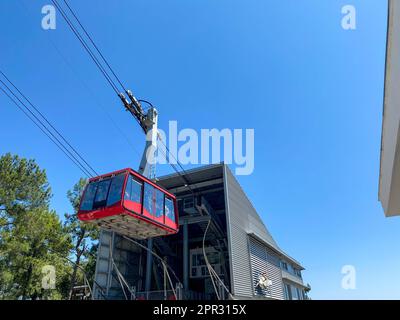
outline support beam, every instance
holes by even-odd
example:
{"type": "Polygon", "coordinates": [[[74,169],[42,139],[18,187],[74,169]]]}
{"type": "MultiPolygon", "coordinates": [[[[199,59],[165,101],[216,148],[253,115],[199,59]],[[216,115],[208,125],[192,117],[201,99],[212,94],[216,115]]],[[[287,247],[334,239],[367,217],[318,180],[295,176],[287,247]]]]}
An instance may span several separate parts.
{"type": "Polygon", "coordinates": [[[189,289],[189,247],[188,243],[189,241],[188,228],[188,224],[184,224],[183,227],[183,286],[186,293],[189,289]]]}
{"type": "Polygon", "coordinates": [[[152,272],[153,256],[151,252],[152,252],[153,248],[153,240],[151,237],[149,240],[148,238],[147,246],[148,250],[147,253],[146,268],[145,287],[145,291],[147,292],[151,290],[152,272]]]}
{"type": "Polygon", "coordinates": [[[192,224],[203,222],[207,222],[212,218],[209,216],[203,216],[197,215],[199,216],[187,216],[181,217],[179,221],[179,225],[183,225],[192,224]]]}
{"type": "MultiPolygon", "coordinates": [[[[158,118],[158,113],[155,108],[151,108],[148,112],[146,117],[146,121],[145,125],[147,129],[146,136],[146,143],[141,162],[139,168],[139,173],[151,179],[153,178],[154,170],[150,169],[155,165],[155,152],[157,148],[158,118]]],[[[153,249],[153,240],[154,239],[150,238],[147,243],[147,249],[148,247],[146,263],[145,288],[146,292],[150,291],[151,287],[152,277],[152,273],[153,257],[152,253],[153,249]]]]}
{"type": "MultiPolygon", "coordinates": [[[[219,178],[215,179],[201,182],[197,182],[192,184],[188,184],[188,186],[182,186],[174,188],[168,188],[169,191],[175,194],[182,192],[188,192],[188,187],[192,188],[193,189],[198,189],[211,186],[212,185],[216,185],[223,184],[223,180],[222,178],[219,178]]],[[[222,186],[220,189],[223,190],[222,186]]]]}
{"type": "Polygon", "coordinates": [[[155,164],[155,152],[157,149],[157,138],[158,130],[157,132],[158,120],[158,114],[156,109],[152,108],[148,111],[146,118],[146,126],[148,127],[148,131],[146,133],[146,143],[140,164],[138,172],[144,176],[150,179],[154,178],[152,169],[155,164]]]}

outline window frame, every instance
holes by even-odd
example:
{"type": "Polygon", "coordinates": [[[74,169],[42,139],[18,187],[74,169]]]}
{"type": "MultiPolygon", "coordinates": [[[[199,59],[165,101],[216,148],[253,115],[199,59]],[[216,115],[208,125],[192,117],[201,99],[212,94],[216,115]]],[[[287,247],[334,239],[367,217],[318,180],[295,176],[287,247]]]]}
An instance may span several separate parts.
{"type": "Polygon", "coordinates": [[[123,200],[123,205],[125,209],[134,214],[139,215],[144,215],[144,187],[145,181],[140,179],[139,178],[128,171],[126,175],[125,185],[124,189],[123,200]],[[128,208],[126,204],[126,200],[127,201],[135,203],[131,198],[132,194],[132,187],[134,182],[135,182],[140,185],[140,202],[138,202],[140,206],[140,210],[137,210],[140,212],[135,212],[133,208],[128,208]],[[129,194],[129,198],[125,198],[125,194],[129,184],[130,180],[134,180],[131,183],[131,189],[129,194]]]}
{"type": "Polygon", "coordinates": [[[154,193],[155,187],[147,182],[145,180],[143,183],[143,210],[142,208],[143,215],[148,217],[151,219],[156,216],[153,213],[153,205],[156,205],[152,202],[154,202],[154,193]],[[146,186],[151,187],[151,208],[148,208],[147,205],[146,186]],[[146,210],[147,212],[144,211],[146,210]],[[148,210],[149,209],[151,210],[148,210]]]}
{"type": "Polygon", "coordinates": [[[88,183],[82,195],[82,196],[79,209],[81,211],[91,211],[95,210],[93,208],[94,200],[97,192],[98,182],[99,181],[93,181],[95,182],[88,183]],[[93,186],[95,186],[95,188],[91,203],[91,205],[90,209],[82,209],[82,206],[86,199],[88,191],[89,188],[93,186]]]}
{"type": "Polygon", "coordinates": [[[110,178],[111,180],[110,184],[109,186],[107,195],[106,204],[105,208],[109,208],[114,206],[119,203],[120,204],[123,199],[125,188],[126,174],[122,173],[114,175],[110,178]],[[121,185],[120,190],[119,200],[111,204],[108,204],[111,188],[115,179],[120,176],[123,176],[123,180],[121,185]]]}
{"type": "MultiPolygon", "coordinates": [[[[172,218],[168,216],[168,218],[173,224],[175,224],[177,223],[176,212],[175,203],[173,199],[164,193],[164,214],[165,218],[166,218],[167,218],[167,216],[165,208],[167,201],[167,200],[171,202],[172,213],[173,220],[172,218]]],[[[165,220],[165,224],[167,224],[167,223],[166,219],[165,220]]]]}
{"type": "Polygon", "coordinates": [[[112,181],[112,177],[110,177],[97,181],[97,186],[95,195],[93,201],[92,210],[97,210],[105,208],[107,208],[107,202],[108,196],[112,181]],[[95,203],[100,201],[96,201],[97,196],[99,189],[99,185],[102,183],[107,182],[108,180],[108,185],[106,193],[105,200],[103,200],[100,202],[105,202],[105,205],[103,206],[95,206],[95,203]]]}
{"type": "Polygon", "coordinates": [[[162,191],[156,188],[155,189],[155,217],[159,222],[161,219],[162,224],[165,224],[165,193],[162,191]],[[157,194],[161,194],[162,196],[162,202],[161,206],[162,214],[161,216],[157,216],[157,194]]]}

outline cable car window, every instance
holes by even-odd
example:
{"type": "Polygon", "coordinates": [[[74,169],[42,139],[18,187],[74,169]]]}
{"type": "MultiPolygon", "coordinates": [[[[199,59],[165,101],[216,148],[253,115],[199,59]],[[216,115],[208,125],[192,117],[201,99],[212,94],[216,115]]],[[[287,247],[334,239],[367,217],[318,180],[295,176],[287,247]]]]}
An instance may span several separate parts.
{"type": "Polygon", "coordinates": [[[148,214],[155,215],[155,188],[149,184],[147,183],[145,183],[144,188],[144,201],[143,206],[144,204],[144,210],[147,211],[148,214]]]}
{"type": "Polygon", "coordinates": [[[125,190],[124,199],[126,200],[130,200],[131,198],[132,181],[131,176],[129,176],[127,182],[125,190]]]}
{"type": "Polygon", "coordinates": [[[128,179],[125,191],[125,200],[130,200],[137,203],[141,203],[141,201],[142,195],[141,197],[142,189],[142,183],[138,181],[131,175],[130,175],[128,179]]]}
{"type": "Polygon", "coordinates": [[[131,189],[130,200],[131,200],[137,203],[141,203],[142,184],[131,176],[130,175],[131,185],[131,189]]]}
{"type": "Polygon", "coordinates": [[[96,194],[93,206],[94,209],[105,207],[106,203],[107,197],[108,192],[111,181],[111,179],[106,179],[108,180],[105,180],[98,182],[98,185],[96,194]]]}
{"type": "Polygon", "coordinates": [[[88,185],[82,199],[80,210],[92,210],[93,206],[93,203],[97,188],[97,182],[93,182],[88,185]]]}
{"type": "Polygon", "coordinates": [[[165,199],[165,213],[166,217],[175,222],[175,218],[174,205],[172,200],[167,197],[165,199]]]}
{"type": "Polygon", "coordinates": [[[163,217],[164,213],[164,193],[161,191],[157,189],[156,190],[156,217],[163,217]]]}
{"type": "Polygon", "coordinates": [[[110,189],[107,200],[107,206],[110,206],[120,201],[121,200],[121,196],[125,175],[126,174],[120,174],[114,177],[113,178],[111,184],[110,189]]]}

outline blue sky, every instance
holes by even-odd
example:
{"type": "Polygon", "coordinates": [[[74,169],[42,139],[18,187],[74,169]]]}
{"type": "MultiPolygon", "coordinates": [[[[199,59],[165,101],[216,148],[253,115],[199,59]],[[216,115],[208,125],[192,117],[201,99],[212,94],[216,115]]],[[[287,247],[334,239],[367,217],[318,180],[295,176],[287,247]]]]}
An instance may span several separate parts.
{"type": "MultiPolygon", "coordinates": [[[[280,1],[231,0],[217,1],[151,0],[85,1],[69,0],[126,85],[140,98],[150,99],[160,111],[160,127],[167,129],[168,120],[177,120],[179,128],[255,128],[255,170],[252,175],[237,177],[280,246],[305,266],[304,279],[311,284],[313,299],[367,299],[400,298],[400,257],[398,253],[400,218],[386,219],[377,198],[387,10],[386,1],[366,0],[316,0],[280,1]],[[347,4],[353,4],[357,11],[357,30],[346,31],[341,28],[341,7],[347,4]],[[341,289],[341,267],[349,264],[356,266],[356,290],[341,289]]],[[[126,167],[137,168],[144,142],[143,133],[122,106],[60,16],[55,31],[41,30],[41,7],[51,1],[0,1],[0,30],[1,36],[0,67],[24,92],[100,173],[126,167]]],[[[65,193],[82,175],[65,156],[0,93],[0,154],[8,152],[35,159],[47,171],[53,192],[52,206],[60,215],[71,210],[65,193]]],[[[171,171],[170,167],[162,166],[157,169],[160,175],[171,171]]]]}

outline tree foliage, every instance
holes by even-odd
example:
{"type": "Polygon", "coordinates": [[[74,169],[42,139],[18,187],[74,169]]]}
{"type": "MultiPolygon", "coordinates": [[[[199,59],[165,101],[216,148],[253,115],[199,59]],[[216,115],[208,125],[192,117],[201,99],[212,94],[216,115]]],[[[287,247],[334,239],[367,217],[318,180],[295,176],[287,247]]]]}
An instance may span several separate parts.
{"type": "Polygon", "coordinates": [[[27,210],[35,208],[48,206],[51,195],[51,190],[47,180],[47,178],[45,170],[41,170],[34,160],[29,160],[13,156],[8,153],[0,158],[0,207],[8,212],[9,215],[16,214],[21,210],[25,209],[27,210]]]}
{"type": "Polygon", "coordinates": [[[71,272],[71,267],[65,260],[71,248],[71,240],[56,213],[49,208],[51,193],[45,170],[41,170],[34,160],[29,160],[6,154],[0,158],[0,285],[0,299],[53,299],[65,297],[67,293],[66,278],[71,272]],[[42,268],[49,265],[55,267],[55,289],[42,285],[46,275],[42,268]]]}
{"type": "Polygon", "coordinates": [[[72,290],[82,275],[79,275],[78,271],[79,267],[84,269],[89,281],[90,286],[93,282],[95,263],[95,258],[97,247],[95,242],[99,236],[99,229],[95,226],[81,222],[77,217],[77,213],[79,209],[80,198],[87,183],[86,179],[81,178],[73,187],[72,190],[67,191],[67,196],[74,211],[72,214],[65,214],[65,223],[64,225],[66,230],[71,236],[73,245],[71,252],[75,259],[70,284],[70,299],[72,296],[72,290]]]}

